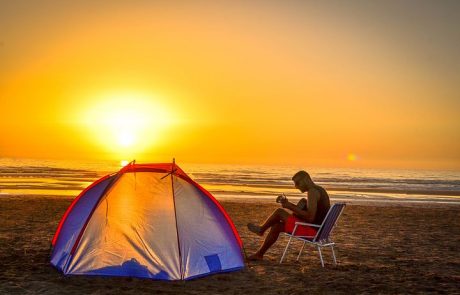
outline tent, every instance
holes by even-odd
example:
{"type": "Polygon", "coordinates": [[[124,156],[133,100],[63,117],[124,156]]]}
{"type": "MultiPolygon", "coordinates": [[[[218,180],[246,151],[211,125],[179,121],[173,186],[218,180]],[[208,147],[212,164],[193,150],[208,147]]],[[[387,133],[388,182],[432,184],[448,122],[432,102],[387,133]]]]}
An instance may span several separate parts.
{"type": "Polygon", "coordinates": [[[70,205],[61,220],[52,241],[51,264],[66,275],[85,275],[124,276],[165,280],[186,280],[217,273],[238,270],[243,268],[242,242],[232,221],[223,208],[213,196],[193,180],[174,163],[158,164],[140,164],[130,163],[117,173],[105,176],[96,181],[83,191],[70,205]]]}

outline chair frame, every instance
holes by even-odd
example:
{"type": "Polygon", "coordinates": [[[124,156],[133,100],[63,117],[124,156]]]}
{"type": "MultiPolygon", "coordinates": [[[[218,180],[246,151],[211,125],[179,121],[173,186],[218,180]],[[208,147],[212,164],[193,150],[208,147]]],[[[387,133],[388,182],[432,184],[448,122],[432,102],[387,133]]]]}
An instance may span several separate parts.
{"type": "Polygon", "coordinates": [[[292,233],[283,233],[284,235],[289,236],[289,239],[282,256],[280,260],[280,265],[284,259],[288,249],[293,239],[299,240],[303,242],[302,247],[297,257],[296,261],[298,261],[304,248],[307,243],[311,245],[316,246],[318,250],[321,262],[322,267],[324,267],[324,262],[322,253],[321,248],[327,247],[331,247],[333,257],[334,265],[337,265],[336,256],[334,250],[335,243],[331,241],[329,237],[337,224],[337,222],[343,211],[346,205],[345,203],[335,203],[329,210],[321,225],[314,224],[301,222],[296,222],[292,233]],[[318,228],[317,232],[315,236],[296,236],[295,233],[298,227],[304,225],[318,228]],[[321,231],[325,226],[329,222],[333,222],[332,228],[330,229],[329,234],[324,239],[318,240],[321,231]],[[334,217],[329,218],[332,211],[335,206],[341,206],[340,210],[337,216],[334,221],[334,217]]]}

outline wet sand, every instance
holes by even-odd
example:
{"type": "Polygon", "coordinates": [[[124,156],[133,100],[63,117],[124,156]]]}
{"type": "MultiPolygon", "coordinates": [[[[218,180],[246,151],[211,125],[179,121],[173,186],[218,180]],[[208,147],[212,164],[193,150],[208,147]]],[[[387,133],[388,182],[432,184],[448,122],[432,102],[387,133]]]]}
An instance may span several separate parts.
{"type": "MultiPolygon", "coordinates": [[[[128,278],[110,278],[77,276],[65,277],[49,264],[50,242],[59,221],[71,200],[67,198],[25,197],[4,197],[0,197],[0,294],[197,294],[255,294],[392,293],[439,293],[452,294],[460,292],[460,256],[458,252],[460,240],[460,205],[436,204],[391,205],[355,204],[348,205],[333,235],[337,248],[338,267],[333,266],[330,251],[325,250],[326,268],[321,268],[317,251],[309,247],[299,262],[294,261],[300,245],[296,243],[282,266],[278,262],[286,242],[283,237],[267,254],[264,262],[250,262],[244,271],[215,275],[187,282],[165,282],[128,278]]],[[[250,202],[225,200],[221,202],[233,220],[244,243],[246,252],[251,255],[261,242],[261,238],[249,232],[245,226],[248,221],[261,221],[278,205],[272,201],[250,202]]]]}

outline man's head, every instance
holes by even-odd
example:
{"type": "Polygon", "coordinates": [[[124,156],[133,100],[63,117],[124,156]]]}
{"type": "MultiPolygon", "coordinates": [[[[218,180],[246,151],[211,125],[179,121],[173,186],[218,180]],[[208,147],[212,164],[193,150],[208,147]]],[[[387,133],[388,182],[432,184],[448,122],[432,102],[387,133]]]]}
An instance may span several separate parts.
{"type": "Polygon", "coordinates": [[[292,179],[294,182],[296,188],[303,192],[307,191],[309,188],[313,183],[310,176],[307,172],[302,170],[302,171],[297,172],[292,178],[292,179]]]}

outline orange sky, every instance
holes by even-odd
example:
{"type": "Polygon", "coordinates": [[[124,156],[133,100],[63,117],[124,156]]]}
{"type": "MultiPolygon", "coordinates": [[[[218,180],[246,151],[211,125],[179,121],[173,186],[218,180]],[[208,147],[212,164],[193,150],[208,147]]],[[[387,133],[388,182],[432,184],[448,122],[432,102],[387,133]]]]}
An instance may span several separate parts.
{"type": "Polygon", "coordinates": [[[145,1],[0,1],[0,157],[91,159],[137,159],[143,161],[169,161],[173,156],[181,162],[253,164],[293,164],[335,167],[360,167],[460,169],[460,41],[460,4],[455,1],[406,1],[402,3],[385,1],[309,3],[298,1],[263,2],[233,1],[213,3],[204,1],[176,4],[145,1]]]}

